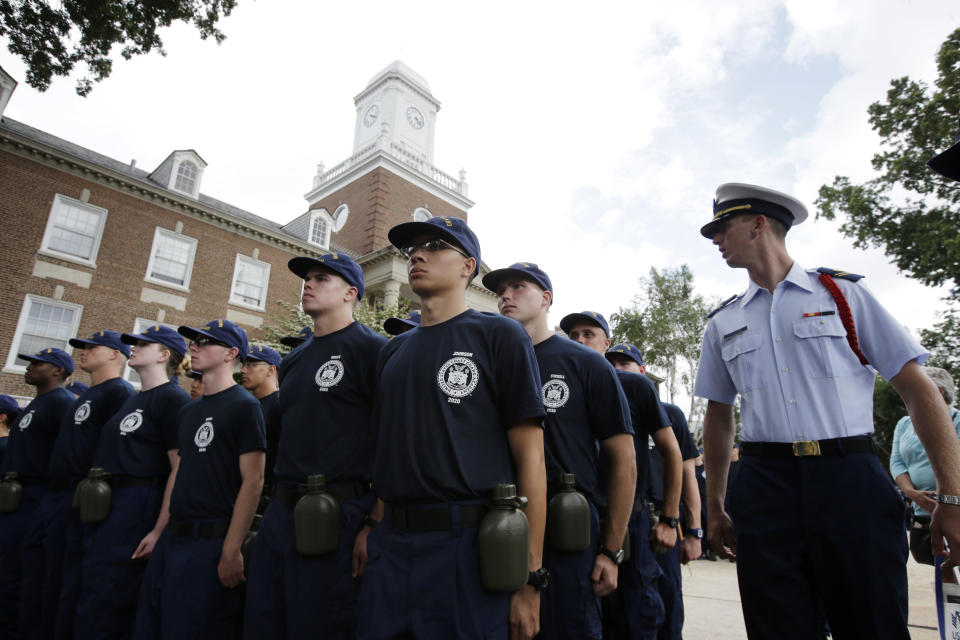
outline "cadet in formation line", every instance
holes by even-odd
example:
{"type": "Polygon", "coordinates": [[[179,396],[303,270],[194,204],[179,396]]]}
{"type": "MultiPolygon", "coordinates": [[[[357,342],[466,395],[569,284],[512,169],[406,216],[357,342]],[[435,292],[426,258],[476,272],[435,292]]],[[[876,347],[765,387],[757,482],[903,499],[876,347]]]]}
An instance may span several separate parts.
{"type": "MultiPolygon", "coordinates": [[[[610,345],[610,328],[602,314],[588,310],[563,317],[564,338],[547,328],[555,288],[539,265],[522,261],[486,274],[482,283],[497,295],[499,315],[468,309],[465,290],[479,274],[480,241],[463,220],[438,217],[391,228],[389,241],[407,257],[408,278],[422,308],[384,323],[391,341],[352,319],[365,291],[358,263],[339,253],[289,260],[289,269],[304,280],[302,305],[314,324],[283,342],[294,348],[285,358],[264,345],[249,345],[245,330],[225,319],[175,330],[157,325],[131,335],[104,330],[70,341],[93,384],[76,397],[62,387],[74,368],[72,357],[55,347],[23,355],[36,397],[22,410],[0,397],[0,415],[10,431],[0,469],[0,638],[534,638],[680,638],[683,616],[678,564],[699,557],[704,533],[688,429],[680,409],[660,403],[636,345],[610,345]],[[203,389],[192,401],[175,381],[185,373],[203,389]],[[142,381],[139,394],[119,376],[128,360],[142,381]]],[[[934,553],[960,559],[960,449],[940,393],[918,367],[929,355],[878,303],[855,275],[830,269],[803,270],[786,252],[786,232],[808,216],[804,204],[785,194],[748,184],[723,184],[701,234],[716,244],[729,267],[747,269],[750,286],[709,315],[694,393],[708,400],[704,431],[710,543],[735,560],[749,638],[817,639],[825,616],[835,638],[908,638],[903,503],[876,457],[872,419],[874,369],[888,378],[904,399],[938,480],[938,504],[931,525],[934,553]],[[725,507],[727,471],[734,431],[733,402],[739,394],[743,421],[741,470],[725,507]]],[[[960,177],[960,151],[953,147],[933,164],[950,178],[960,177]]]]}

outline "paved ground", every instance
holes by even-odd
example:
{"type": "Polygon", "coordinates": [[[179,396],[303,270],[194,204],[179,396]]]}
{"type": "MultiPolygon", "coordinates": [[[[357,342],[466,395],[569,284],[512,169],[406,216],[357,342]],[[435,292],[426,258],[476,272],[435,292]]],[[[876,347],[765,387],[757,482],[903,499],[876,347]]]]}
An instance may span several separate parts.
{"type": "MultiPolygon", "coordinates": [[[[712,562],[700,560],[683,568],[683,584],[686,618],[683,635],[686,640],[741,640],[746,638],[740,604],[735,565],[725,561],[712,562]]],[[[915,563],[911,557],[907,566],[908,572],[910,603],[910,631],[912,640],[938,640],[935,601],[933,586],[933,568],[915,563]]]]}

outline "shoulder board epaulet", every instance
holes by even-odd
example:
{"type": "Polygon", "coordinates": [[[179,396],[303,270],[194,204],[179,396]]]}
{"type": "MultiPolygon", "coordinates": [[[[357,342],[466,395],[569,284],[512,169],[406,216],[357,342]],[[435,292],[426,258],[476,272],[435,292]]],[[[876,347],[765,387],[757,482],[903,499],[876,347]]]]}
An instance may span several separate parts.
{"type": "Polygon", "coordinates": [[[738,299],[743,294],[735,294],[722,302],[718,307],[707,314],[706,318],[709,319],[729,305],[738,299]]]}
{"type": "Polygon", "coordinates": [[[851,273],[845,271],[837,270],[825,267],[821,267],[816,270],[818,273],[830,275],[835,278],[839,278],[855,282],[857,282],[865,276],[851,273]]]}

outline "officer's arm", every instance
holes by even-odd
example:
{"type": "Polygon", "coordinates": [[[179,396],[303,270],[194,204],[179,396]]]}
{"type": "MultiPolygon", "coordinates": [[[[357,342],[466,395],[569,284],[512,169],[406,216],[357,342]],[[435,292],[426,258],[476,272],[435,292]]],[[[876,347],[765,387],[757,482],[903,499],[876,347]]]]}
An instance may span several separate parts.
{"type": "Polygon", "coordinates": [[[678,442],[672,428],[667,427],[658,430],[652,434],[654,442],[663,459],[663,485],[664,489],[663,510],[663,515],[667,517],[679,517],[679,506],[682,483],[683,470],[683,461],[678,442]]]}
{"type": "Polygon", "coordinates": [[[609,463],[607,499],[609,514],[606,520],[606,528],[603,534],[603,544],[608,549],[616,551],[622,547],[633,506],[637,480],[636,456],[633,434],[625,433],[606,438],[600,443],[604,454],[609,463]]]}
{"type": "Polygon", "coordinates": [[[715,552],[731,557],[735,557],[735,546],[732,534],[732,525],[724,507],[728,472],[735,432],[733,405],[708,400],[703,429],[704,457],[704,464],[706,472],[706,482],[708,529],[711,546],[715,552]]]}
{"type": "MultiPolygon", "coordinates": [[[[701,516],[701,503],[698,483],[696,477],[695,459],[683,460],[682,500],[686,513],[686,522],[689,529],[702,529],[701,516]]],[[[701,550],[701,539],[694,537],[685,537],[681,542],[681,562],[686,563],[699,558],[701,550]]]]}
{"type": "Polygon", "coordinates": [[[243,480],[236,499],[230,524],[223,544],[222,553],[218,570],[222,583],[228,587],[233,587],[243,580],[243,564],[241,552],[241,546],[246,535],[250,528],[262,490],[264,478],[265,453],[262,449],[241,454],[239,458],[239,469],[243,480]],[[239,560],[239,573],[237,570],[239,560]]]}
{"type": "Polygon", "coordinates": [[[133,554],[132,559],[144,558],[150,555],[156,542],[169,520],[169,509],[170,497],[175,481],[179,465],[179,449],[173,449],[167,452],[171,469],[167,479],[163,495],[161,508],[154,527],[141,541],[133,554]]]}

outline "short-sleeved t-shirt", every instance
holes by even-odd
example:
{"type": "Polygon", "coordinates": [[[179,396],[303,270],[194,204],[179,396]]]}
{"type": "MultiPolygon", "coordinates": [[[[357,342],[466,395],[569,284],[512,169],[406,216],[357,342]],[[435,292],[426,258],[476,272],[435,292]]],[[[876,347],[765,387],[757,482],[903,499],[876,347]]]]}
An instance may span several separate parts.
{"type": "Polygon", "coordinates": [[[229,520],[232,516],[234,504],[242,482],[238,458],[243,454],[254,451],[266,451],[264,420],[259,402],[238,384],[224,390],[189,401],[180,411],[177,419],[180,463],[171,497],[170,515],[177,520],[203,519],[212,520],[229,520]]]}
{"type": "Polygon", "coordinates": [[[662,429],[670,426],[670,422],[660,402],[655,385],[645,375],[618,370],[617,373],[626,396],[635,433],[635,441],[637,472],[637,496],[648,496],[648,481],[649,467],[648,444],[649,436],[662,429]]]}
{"type": "Polygon", "coordinates": [[[272,487],[275,466],[277,458],[281,429],[281,408],[279,400],[279,392],[275,392],[259,399],[264,418],[267,448],[266,453],[266,462],[264,476],[264,488],[272,487]]]}
{"type": "Polygon", "coordinates": [[[316,336],[284,358],[279,369],[282,424],[275,476],[278,482],[302,482],[310,474],[324,474],[328,483],[349,480],[370,481],[376,437],[372,419],[377,359],[380,349],[387,339],[357,321],[343,329],[323,336],[316,336]]]}
{"type": "Polygon", "coordinates": [[[561,473],[575,473],[578,488],[597,505],[606,505],[606,497],[600,488],[598,473],[599,457],[598,442],[619,434],[633,434],[627,403],[615,370],[602,355],[569,339],[552,336],[534,346],[542,384],[541,394],[546,413],[544,440],[548,483],[555,483],[561,473]]]}
{"type": "Polygon", "coordinates": [[[92,465],[103,425],[115,415],[127,400],[136,394],[136,390],[127,381],[120,377],[116,377],[91,387],[77,398],[63,417],[51,457],[49,474],[51,478],[79,478],[87,475],[92,465]]]}
{"type": "Polygon", "coordinates": [[[126,401],[123,406],[104,426],[95,458],[95,464],[114,474],[142,477],[166,477],[170,472],[168,452],[178,448],[178,425],[177,418],[180,410],[190,399],[189,394],[171,381],[139,393],[126,401]]]}
{"type": "Polygon", "coordinates": [[[7,449],[2,468],[3,472],[14,471],[23,477],[47,480],[51,456],[61,421],[77,397],[61,387],[54,390],[36,397],[24,409],[11,427],[7,449]]]}
{"type": "MultiPolygon", "coordinates": [[[[689,430],[688,424],[682,410],[676,405],[665,402],[660,402],[668,418],[679,445],[681,456],[684,461],[697,458],[699,454],[697,447],[689,430]]],[[[663,482],[663,460],[659,451],[655,446],[651,437],[648,442],[649,448],[648,497],[657,502],[662,502],[664,493],[663,482]]]]}
{"type": "Polygon", "coordinates": [[[468,310],[440,324],[415,328],[389,341],[381,350],[375,416],[379,431],[374,474],[374,490],[387,502],[453,501],[486,498],[497,483],[516,482],[506,431],[523,421],[542,421],[544,414],[539,373],[531,339],[517,321],[497,315],[468,310]]]}

